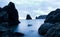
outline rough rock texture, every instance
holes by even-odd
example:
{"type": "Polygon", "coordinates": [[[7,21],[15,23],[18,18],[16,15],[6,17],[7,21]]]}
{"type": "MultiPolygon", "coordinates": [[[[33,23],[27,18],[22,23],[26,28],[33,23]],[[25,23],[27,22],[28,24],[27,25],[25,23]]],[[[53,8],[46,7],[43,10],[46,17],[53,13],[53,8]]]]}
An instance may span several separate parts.
{"type": "Polygon", "coordinates": [[[26,20],[31,20],[32,19],[30,15],[28,14],[27,13],[26,20]]]}
{"type": "Polygon", "coordinates": [[[15,7],[14,3],[10,2],[8,5],[2,8],[0,8],[0,37],[21,37],[25,34],[22,33],[14,32],[13,26],[15,26],[19,24],[19,19],[18,21],[19,16],[18,18],[18,12],[16,8],[15,7]]]}
{"type": "Polygon", "coordinates": [[[48,30],[55,25],[53,24],[47,23],[43,23],[45,24],[42,24],[38,31],[40,35],[45,35],[48,30]]]}
{"type": "Polygon", "coordinates": [[[49,13],[46,18],[45,22],[53,23],[60,22],[60,9],[56,9],[56,10],[49,13]]]}
{"type": "Polygon", "coordinates": [[[2,10],[1,6],[0,8],[0,12],[2,10]]]}
{"type": "Polygon", "coordinates": [[[38,32],[40,35],[44,35],[44,37],[60,37],[60,9],[55,9],[57,10],[53,11],[47,15],[46,20],[45,18],[44,24],[42,24],[38,31],[38,32]]]}
{"type": "Polygon", "coordinates": [[[37,19],[46,19],[46,16],[48,15],[41,15],[37,17],[35,18],[37,19]]]}
{"type": "Polygon", "coordinates": [[[0,8],[0,23],[7,22],[8,26],[13,26],[18,24],[19,22],[18,17],[19,19],[18,15],[18,12],[16,8],[15,7],[14,3],[10,2],[8,5],[2,8],[0,8]]]}
{"type": "Polygon", "coordinates": [[[60,37],[60,24],[56,24],[56,25],[49,29],[45,35],[45,37],[60,37]]]}
{"type": "Polygon", "coordinates": [[[0,31],[0,37],[23,37],[24,35],[24,34],[16,32],[11,32],[7,31],[9,32],[5,31],[0,31]]]}

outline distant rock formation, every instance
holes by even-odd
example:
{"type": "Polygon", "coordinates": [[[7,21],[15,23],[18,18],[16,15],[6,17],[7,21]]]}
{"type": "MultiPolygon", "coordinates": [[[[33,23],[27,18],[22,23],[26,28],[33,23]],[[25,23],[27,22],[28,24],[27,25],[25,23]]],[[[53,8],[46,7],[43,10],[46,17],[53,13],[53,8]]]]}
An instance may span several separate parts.
{"type": "Polygon", "coordinates": [[[26,20],[31,20],[32,19],[30,15],[28,14],[27,13],[26,20]]]}
{"type": "Polygon", "coordinates": [[[55,9],[57,10],[53,11],[47,15],[46,20],[45,18],[44,24],[42,24],[38,30],[38,32],[40,35],[44,35],[46,37],[60,37],[60,9],[55,9]]]}
{"type": "Polygon", "coordinates": [[[48,15],[41,15],[37,17],[35,18],[37,19],[46,19],[46,16],[48,15]]]}

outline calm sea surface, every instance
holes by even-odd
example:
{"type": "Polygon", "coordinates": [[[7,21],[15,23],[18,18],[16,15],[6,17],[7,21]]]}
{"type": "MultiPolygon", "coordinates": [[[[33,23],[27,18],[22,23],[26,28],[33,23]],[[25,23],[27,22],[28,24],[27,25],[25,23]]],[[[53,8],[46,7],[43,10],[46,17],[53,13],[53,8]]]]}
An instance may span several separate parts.
{"type": "Polygon", "coordinates": [[[17,26],[15,31],[18,32],[24,33],[26,35],[23,37],[43,37],[38,34],[38,29],[41,25],[42,24],[43,24],[45,19],[36,19],[34,20],[20,20],[21,23],[17,26]]]}

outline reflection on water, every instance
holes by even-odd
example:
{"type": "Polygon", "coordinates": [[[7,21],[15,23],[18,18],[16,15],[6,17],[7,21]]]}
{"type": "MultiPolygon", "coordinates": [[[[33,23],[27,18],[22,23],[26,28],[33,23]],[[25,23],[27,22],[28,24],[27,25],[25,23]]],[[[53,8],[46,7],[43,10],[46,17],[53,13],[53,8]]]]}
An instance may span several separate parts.
{"type": "MultiPolygon", "coordinates": [[[[15,31],[18,32],[24,33],[26,35],[23,37],[40,37],[40,35],[38,33],[38,29],[41,25],[42,24],[43,24],[45,19],[38,19],[36,20],[20,20],[21,23],[19,24],[15,31]]],[[[41,37],[42,37],[42,36],[41,35],[41,37]]]]}

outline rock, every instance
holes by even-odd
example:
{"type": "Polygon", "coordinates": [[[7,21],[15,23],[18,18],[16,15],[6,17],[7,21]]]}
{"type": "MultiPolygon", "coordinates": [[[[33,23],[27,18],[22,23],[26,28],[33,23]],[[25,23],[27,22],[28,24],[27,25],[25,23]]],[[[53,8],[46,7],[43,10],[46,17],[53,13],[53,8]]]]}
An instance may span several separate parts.
{"type": "Polygon", "coordinates": [[[24,36],[24,34],[22,33],[15,32],[14,35],[18,36],[16,37],[20,36],[24,36]]]}
{"type": "Polygon", "coordinates": [[[12,37],[23,37],[25,35],[23,33],[15,32],[10,32],[6,34],[10,34],[7,36],[12,37]]]}
{"type": "Polygon", "coordinates": [[[31,20],[32,19],[30,15],[28,14],[27,13],[26,20],[31,20]]]}
{"type": "Polygon", "coordinates": [[[60,22],[60,9],[56,9],[56,10],[49,13],[46,18],[45,22],[53,23],[60,22]]]}
{"type": "Polygon", "coordinates": [[[45,37],[60,37],[60,24],[57,26],[55,26],[49,29],[45,35],[45,37]]]}
{"type": "Polygon", "coordinates": [[[41,25],[41,28],[40,26],[38,32],[40,35],[44,35],[46,37],[60,37],[60,9],[55,9],[57,10],[53,11],[47,15],[46,19],[45,20],[43,25],[41,25]]]}
{"type": "Polygon", "coordinates": [[[43,23],[45,24],[42,24],[38,30],[38,33],[41,35],[45,35],[50,28],[54,26],[54,24],[47,23],[43,23]]]}
{"type": "Polygon", "coordinates": [[[1,10],[0,13],[0,26],[2,26],[2,22],[4,26],[4,22],[7,27],[8,21],[8,15],[6,11],[1,10]],[[6,25],[6,23],[7,23],[7,24],[6,25]]]}
{"type": "Polygon", "coordinates": [[[37,17],[35,18],[37,19],[45,19],[47,15],[41,15],[37,17]]]}
{"type": "Polygon", "coordinates": [[[28,27],[31,27],[32,25],[33,24],[28,24],[28,27]]]}
{"type": "Polygon", "coordinates": [[[0,8],[0,12],[2,10],[1,6],[0,8]]]}
{"type": "Polygon", "coordinates": [[[6,10],[8,14],[8,19],[10,23],[8,24],[14,24],[14,25],[19,23],[18,17],[19,19],[18,14],[18,12],[16,8],[15,7],[14,3],[10,2],[7,7],[6,10]]]}
{"type": "Polygon", "coordinates": [[[1,9],[0,7],[1,12],[0,10],[0,23],[5,22],[9,22],[7,23],[9,27],[10,26],[18,25],[18,23],[20,23],[18,19],[19,17],[18,16],[18,12],[16,8],[15,7],[14,3],[11,2],[6,6],[1,9]]]}
{"type": "Polygon", "coordinates": [[[0,26],[0,31],[7,31],[9,29],[6,27],[0,26]]]}
{"type": "Polygon", "coordinates": [[[13,32],[7,31],[3,32],[5,31],[0,31],[1,35],[0,33],[0,37],[23,37],[25,35],[23,33],[13,32]]]}
{"type": "Polygon", "coordinates": [[[2,37],[5,31],[0,31],[0,37],[2,37]]]}

